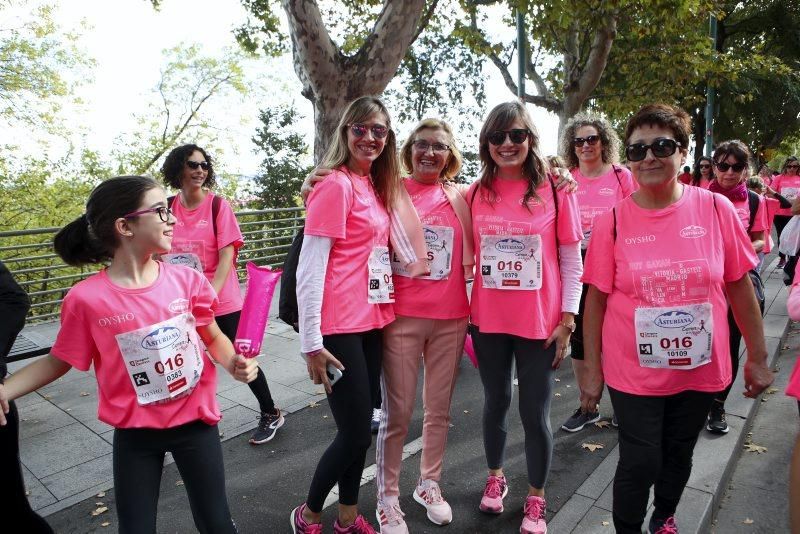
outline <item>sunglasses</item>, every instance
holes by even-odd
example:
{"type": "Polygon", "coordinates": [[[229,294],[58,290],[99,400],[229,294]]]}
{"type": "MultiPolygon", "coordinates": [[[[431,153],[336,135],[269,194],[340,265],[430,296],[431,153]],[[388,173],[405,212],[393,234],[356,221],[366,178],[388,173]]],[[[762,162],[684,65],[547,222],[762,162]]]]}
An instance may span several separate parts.
{"type": "Polygon", "coordinates": [[[162,222],[168,222],[170,217],[173,215],[173,211],[169,208],[164,206],[158,206],[158,207],[142,210],[137,211],[124,215],[123,218],[130,218],[138,216],[144,214],[153,212],[157,213],[159,217],[162,222]]]}
{"type": "Polygon", "coordinates": [[[199,167],[200,168],[207,171],[210,167],[209,163],[205,161],[199,162],[189,160],[185,162],[187,163],[186,164],[190,169],[195,170],[199,167]]]}
{"type": "Polygon", "coordinates": [[[715,165],[720,172],[727,172],[730,168],[735,172],[740,172],[745,169],[746,165],[745,163],[737,163],[732,165],[724,162],[716,162],[715,165]]]}
{"type": "Polygon", "coordinates": [[[494,131],[488,134],[487,139],[490,144],[497,146],[503,144],[508,137],[513,144],[521,144],[529,138],[531,132],[527,129],[512,129],[507,131],[500,130],[494,131]]]}
{"type": "Polygon", "coordinates": [[[786,166],[787,169],[798,168],[800,168],[800,164],[791,164],[786,166]]]}
{"type": "Polygon", "coordinates": [[[443,143],[435,142],[437,143],[430,143],[424,140],[417,140],[413,142],[414,148],[424,153],[431,149],[432,149],[434,153],[442,153],[446,152],[450,150],[449,146],[443,143]]]}
{"type": "Polygon", "coordinates": [[[702,164],[698,166],[700,167],[698,168],[703,169],[707,169],[711,168],[711,165],[709,164],[702,164]]]}
{"type": "Polygon", "coordinates": [[[600,140],[600,135],[590,135],[586,137],[575,137],[573,140],[573,144],[575,148],[579,148],[583,147],[586,142],[591,146],[596,145],[600,140]]]}
{"type": "Polygon", "coordinates": [[[674,155],[677,149],[681,144],[674,140],[666,138],[658,138],[652,144],[637,143],[631,144],[626,147],[625,151],[627,159],[632,162],[637,162],[645,159],[648,150],[651,150],[654,156],[658,158],[665,158],[674,155]]]}
{"type": "Polygon", "coordinates": [[[383,139],[388,135],[389,129],[387,126],[376,124],[369,127],[367,125],[360,123],[349,124],[351,133],[357,138],[360,138],[366,135],[367,131],[371,131],[372,135],[375,139],[383,139]]]}

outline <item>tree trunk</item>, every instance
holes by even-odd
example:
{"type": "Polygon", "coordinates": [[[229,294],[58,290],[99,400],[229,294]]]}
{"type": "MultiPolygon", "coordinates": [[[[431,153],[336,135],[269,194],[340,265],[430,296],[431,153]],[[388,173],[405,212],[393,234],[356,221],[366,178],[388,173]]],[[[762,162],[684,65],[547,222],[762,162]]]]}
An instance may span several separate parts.
{"type": "Polygon", "coordinates": [[[281,0],[288,19],[293,49],[294,68],[303,86],[302,94],[314,104],[315,133],[314,154],[316,162],[323,156],[343,110],[350,101],[365,95],[380,95],[394,76],[407,50],[419,33],[419,26],[427,24],[427,20],[420,21],[426,0],[384,0],[383,7],[370,34],[356,53],[351,56],[345,56],[330,37],[321,16],[316,0],[281,0]]]}

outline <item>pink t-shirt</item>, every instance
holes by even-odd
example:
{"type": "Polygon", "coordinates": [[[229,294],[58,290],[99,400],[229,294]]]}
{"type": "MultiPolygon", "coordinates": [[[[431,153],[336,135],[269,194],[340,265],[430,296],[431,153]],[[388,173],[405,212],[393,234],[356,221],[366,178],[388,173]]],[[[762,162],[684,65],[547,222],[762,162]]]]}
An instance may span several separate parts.
{"type": "Polygon", "coordinates": [[[699,183],[698,181],[697,187],[699,187],[704,189],[708,189],[712,180],[705,178],[701,177],[699,183]]]}
{"type": "MultiPolygon", "coordinates": [[[[786,175],[782,174],[775,177],[771,186],[774,190],[791,202],[793,202],[800,192],[800,175],[786,175]]],[[[791,207],[789,208],[779,208],[776,215],[787,216],[792,216],[791,207]]]]}
{"type": "Polygon", "coordinates": [[[637,189],[630,170],[614,165],[610,171],[600,176],[591,178],[586,177],[580,172],[579,168],[575,168],[570,171],[574,178],[578,183],[578,188],[574,193],[577,198],[580,210],[581,226],[584,236],[581,245],[582,249],[586,248],[589,242],[594,220],[597,216],[610,210],[614,204],[627,197],[637,189]]]}
{"type": "MultiPolygon", "coordinates": [[[[199,381],[189,395],[159,403],[140,405],[128,368],[129,361],[138,355],[123,353],[115,336],[149,327],[188,312],[194,316],[198,327],[214,322],[214,308],[218,300],[209,282],[199,273],[187,267],[159,263],[160,269],[157,280],[147,288],[127,289],[113,284],[104,270],[76,284],[65,297],[61,311],[61,327],[50,354],[85,372],[93,363],[98,385],[98,419],[117,428],[169,428],[199,420],[211,425],[216,424],[221,417],[216,398],[216,367],[200,347],[204,365],[199,381]]],[[[144,374],[138,380],[149,380],[144,374]]]]}
{"type": "MultiPolygon", "coordinates": [[[[763,197],[759,196],[759,205],[750,232],[766,231],[768,227],[767,216],[767,208],[763,197]]],[[[747,199],[742,200],[732,201],[733,205],[745,231],[747,231],[750,219],[750,213],[749,200],[747,199]]]]}
{"type": "Polygon", "coordinates": [[[411,278],[394,274],[395,294],[394,312],[398,315],[434,319],[449,319],[462,318],[469,315],[469,305],[466,292],[466,285],[462,266],[463,232],[459,221],[440,184],[422,184],[408,177],[403,182],[424,227],[423,231],[429,246],[443,247],[450,252],[450,274],[446,279],[436,280],[411,278]],[[450,243],[444,242],[442,228],[452,228],[452,237],[450,243]]]}
{"type": "Polygon", "coordinates": [[[471,304],[471,320],[484,333],[506,333],[530,339],[547,339],[560,321],[562,310],[561,279],[557,254],[556,231],[560,246],[578,243],[582,237],[577,196],[557,191],[558,217],[557,225],[551,186],[547,181],[536,190],[537,197],[529,201],[530,211],[521,204],[528,184],[524,181],[496,179],[493,184],[495,196],[490,202],[487,191],[482,188],[472,197],[478,182],[471,186],[466,198],[471,205],[476,263],[476,276],[473,286],[471,304]],[[483,269],[481,243],[484,236],[522,236],[541,235],[541,288],[536,290],[511,290],[484,287],[482,273],[497,266],[487,265],[483,269]]]}
{"type": "MultiPolygon", "coordinates": [[[[795,276],[795,280],[790,288],[790,293],[787,302],[787,309],[790,318],[795,321],[800,320],[800,291],[797,290],[798,285],[800,285],[800,281],[795,276]]],[[[786,394],[800,399],[800,358],[797,358],[786,389],[786,394]]]]}
{"type": "Polygon", "coordinates": [[[243,237],[234,214],[229,203],[220,197],[220,204],[216,222],[217,230],[215,239],[212,221],[212,204],[213,192],[208,192],[202,203],[194,209],[188,210],[180,201],[180,193],[170,207],[178,221],[174,228],[171,254],[192,254],[198,257],[206,278],[212,282],[219,263],[219,251],[229,245],[233,245],[235,250],[233,264],[218,296],[219,304],[215,309],[216,316],[220,316],[242,310],[243,300],[236,270],[236,257],[239,249],[243,244],[243,237]]]}
{"type": "Polygon", "coordinates": [[[669,395],[688,390],[712,392],[724,390],[731,379],[725,283],[741,279],[758,262],[749,240],[729,199],[696,187],[684,187],[682,197],[675,203],[663,209],[649,210],[641,208],[630,198],[621,201],[612,212],[598,218],[585,263],[583,281],[608,295],[602,334],[602,363],[607,385],[624,392],[639,395],[669,395]],[[642,367],[639,361],[639,350],[648,351],[646,345],[656,340],[637,338],[634,321],[636,308],[666,308],[665,315],[679,315],[681,306],[710,303],[712,323],[711,362],[689,370],[642,367]],[[616,239],[612,234],[616,214],[616,239]]]}
{"type": "Polygon", "coordinates": [[[394,320],[392,304],[370,304],[368,300],[368,260],[375,246],[388,247],[389,233],[389,216],[382,202],[376,195],[369,176],[359,176],[342,167],[328,175],[325,180],[317,184],[308,199],[305,234],[333,238],[325,279],[322,308],[321,331],[322,335],[361,332],[382,327],[394,320]]]}

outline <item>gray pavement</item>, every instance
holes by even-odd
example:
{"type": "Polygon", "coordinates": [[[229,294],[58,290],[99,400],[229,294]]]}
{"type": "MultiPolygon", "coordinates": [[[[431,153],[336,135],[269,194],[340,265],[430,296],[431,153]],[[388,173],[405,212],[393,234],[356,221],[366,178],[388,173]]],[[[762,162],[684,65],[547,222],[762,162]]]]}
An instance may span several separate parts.
{"type": "MultiPolygon", "coordinates": [[[[292,414],[274,442],[258,447],[247,446],[247,432],[256,426],[257,404],[248,388],[220,373],[218,397],[224,413],[220,428],[223,435],[228,494],[234,516],[242,532],[285,532],[290,509],[304,499],[315,463],[334,433],[332,418],[320,389],[309,382],[299,355],[297,335],[288,327],[271,317],[261,361],[277,404],[292,414]]],[[[22,457],[33,506],[52,523],[57,532],[87,532],[115,530],[114,497],[111,481],[110,428],[96,420],[96,390],[93,377],[72,370],[67,376],[39,392],[20,399],[22,457]],[[90,515],[100,502],[110,510],[96,517],[90,515]]],[[[480,418],[482,395],[477,373],[464,359],[456,387],[442,489],[453,507],[459,532],[510,532],[518,529],[525,489],[524,436],[514,406],[510,414],[506,467],[511,489],[506,512],[497,518],[476,512],[485,477],[480,418]]],[[[548,517],[551,532],[611,532],[611,484],[618,454],[616,433],[610,428],[592,427],[576,435],[554,430],[555,451],[548,485],[548,517]],[[591,453],[581,446],[585,443],[600,443],[603,448],[591,453]]],[[[731,433],[720,438],[703,433],[697,447],[693,473],[678,512],[681,532],[707,532],[740,454],[749,423],[762,403],[744,398],[741,373],[728,404],[731,433]]],[[[422,416],[417,409],[408,434],[409,458],[405,460],[401,481],[401,504],[412,532],[442,532],[427,521],[422,510],[410,497],[417,471],[422,416]]],[[[173,464],[164,468],[158,532],[194,532],[179,474],[173,464]]],[[[787,292],[773,263],[765,270],[768,305],[765,326],[771,358],[777,357],[788,322],[785,305],[787,292]]],[[[578,391],[568,365],[558,371],[550,419],[555,429],[577,406],[578,391]]],[[[374,471],[374,451],[369,451],[360,502],[367,519],[374,519],[375,483],[367,474],[374,471]]],[[[605,415],[610,415],[610,405],[604,397],[605,415]]],[[[325,510],[330,522],[335,506],[325,510]]],[[[735,528],[715,532],[749,532],[735,528]]],[[[773,499],[787,498],[777,491],[773,499]]]]}

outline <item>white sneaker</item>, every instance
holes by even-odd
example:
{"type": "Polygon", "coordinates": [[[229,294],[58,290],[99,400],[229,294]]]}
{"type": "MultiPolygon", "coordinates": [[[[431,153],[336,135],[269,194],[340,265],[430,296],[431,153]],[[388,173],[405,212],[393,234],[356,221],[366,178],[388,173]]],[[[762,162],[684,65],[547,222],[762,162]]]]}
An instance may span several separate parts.
{"type": "Polygon", "coordinates": [[[452,520],[452,510],[450,506],[442,497],[440,488],[437,482],[432,480],[424,480],[420,479],[416,488],[413,494],[415,501],[425,507],[427,511],[427,516],[430,521],[437,525],[442,525],[449,524],[452,520]]]}
{"type": "Polygon", "coordinates": [[[371,420],[371,430],[372,434],[377,434],[379,430],[382,416],[382,410],[379,408],[374,408],[371,420]]]}
{"type": "Polygon", "coordinates": [[[409,534],[407,526],[403,518],[404,514],[400,507],[399,502],[385,502],[380,500],[377,502],[376,517],[380,527],[381,534],[409,534]]]}

